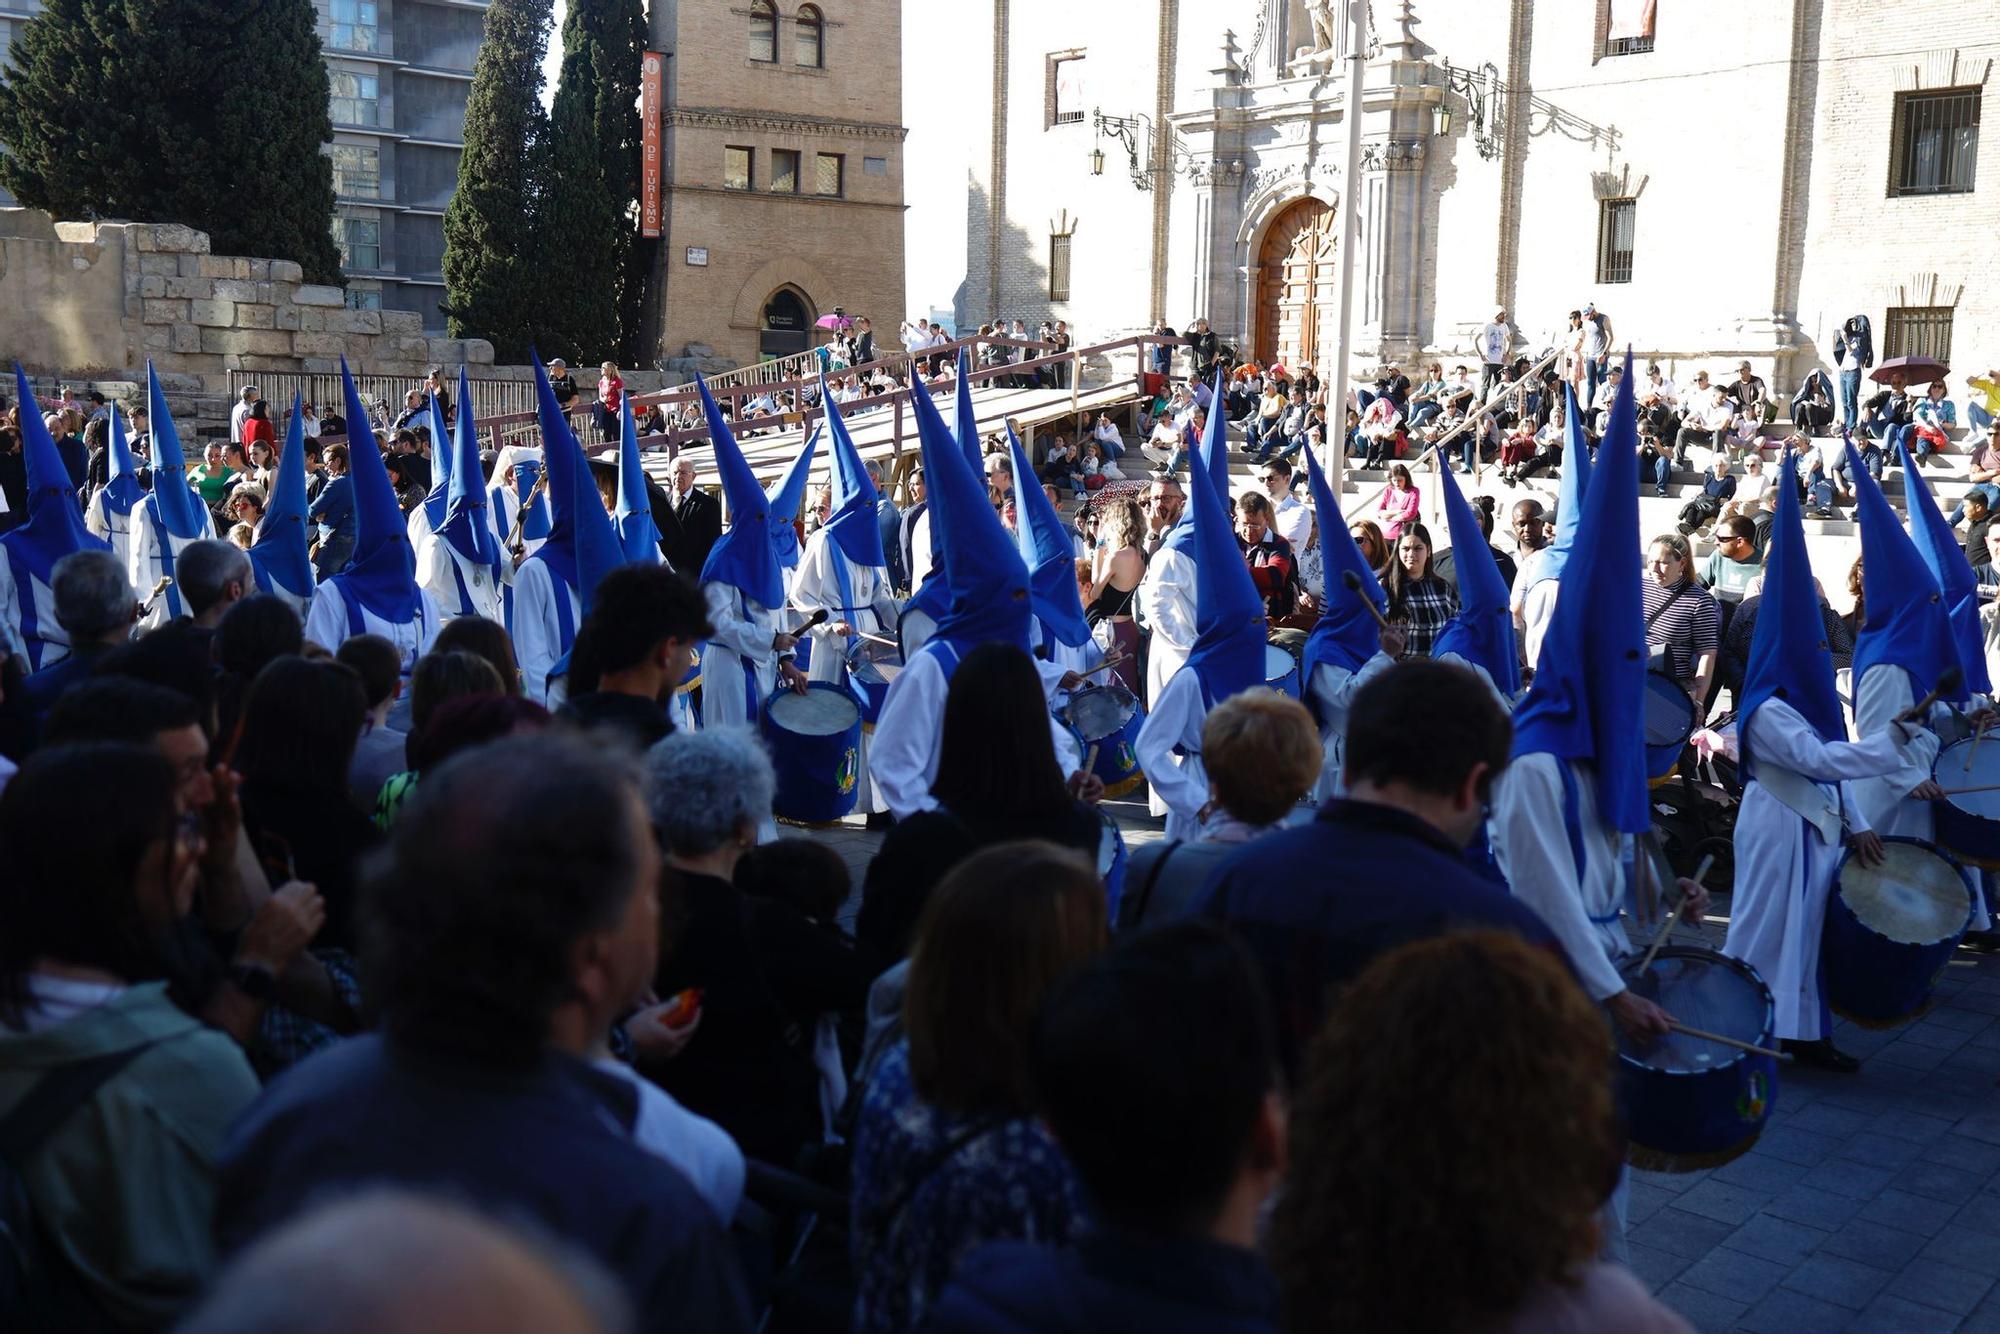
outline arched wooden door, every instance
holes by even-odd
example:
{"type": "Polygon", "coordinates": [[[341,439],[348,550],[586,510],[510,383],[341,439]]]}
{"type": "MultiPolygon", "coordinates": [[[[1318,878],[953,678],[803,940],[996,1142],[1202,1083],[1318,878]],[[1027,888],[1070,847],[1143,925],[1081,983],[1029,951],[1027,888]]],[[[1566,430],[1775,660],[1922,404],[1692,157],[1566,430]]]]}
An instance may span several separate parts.
{"type": "Polygon", "coordinates": [[[1335,209],[1322,201],[1306,197],[1285,208],[1272,222],[1260,246],[1256,354],[1266,364],[1276,360],[1295,370],[1301,361],[1319,362],[1322,352],[1331,356],[1337,318],[1337,250],[1339,234],[1335,209]]]}

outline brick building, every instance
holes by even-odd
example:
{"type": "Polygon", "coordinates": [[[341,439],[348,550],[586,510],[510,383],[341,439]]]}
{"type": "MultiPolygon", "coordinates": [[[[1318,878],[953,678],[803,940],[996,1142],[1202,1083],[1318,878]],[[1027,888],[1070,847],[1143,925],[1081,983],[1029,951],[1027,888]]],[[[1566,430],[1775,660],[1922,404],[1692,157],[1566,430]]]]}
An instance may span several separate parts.
{"type": "Polygon", "coordinates": [[[818,3],[681,0],[652,6],[652,46],[663,54],[663,228],[655,272],[660,302],[657,356],[674,357],[689,345],[706,345],[722,360],[739,363],[802,350],[812,342],[814,321],[840,307],[850,316],[867,315],[892,347],[903,304],[904,221],[900,3],[896,0],[822,0],[818,3]]]}
{"type": "MultiPolygon", "coordinates": [[[[1880,356],[1929,350],[1972,372],[2000,362],[2000,256],[1990,243],[2000,172],[1978,170],[1980,115],[2000,40],[1945,0],[1911,0],[1887,23],[1871,0],[1568,0],[1374,0],[1364,96],[1354,368],[1469,352],[1471,333],[1503,305],[1537,348],[1571,310],[1593,300],[1641,353],[1711,365],[1747,358],[1784,388],[1830,358],[1833,333],[1849,314],[1871,317],[1880,356]]],[[[1204,315],[1245,355],[1307,360],[1332,354],[1345,124],[1345,2],[1144,0],[1088,7],[1051,0],[984,0],[974,8],[911,11],[910,66],[952,69],[968,144],[950,169],[972,177],[959,319],[1066,317],[1086,340],[1204,315]]],[[[927,164],[918,160],[913,230],[930,229],[927,164]]]]}

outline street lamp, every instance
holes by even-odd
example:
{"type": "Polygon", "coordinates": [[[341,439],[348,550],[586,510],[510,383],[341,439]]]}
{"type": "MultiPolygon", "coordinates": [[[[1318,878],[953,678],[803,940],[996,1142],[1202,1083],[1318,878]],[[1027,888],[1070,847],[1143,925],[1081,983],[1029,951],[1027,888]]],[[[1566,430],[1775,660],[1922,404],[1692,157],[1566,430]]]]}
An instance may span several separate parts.
{"type": "Polygon", "coordinates": [[[1101,147],[1094,146],[1089,155],[1092,176],[1102,176],[1105,163],[1105,155],[1101,147]]]}
{"type": "Polygon", "coordinates": [[[1442,99],[1432,108],[1434,136],[1442,138],[1450,136],[1453,116],[1449,105],[1442,99]]]}

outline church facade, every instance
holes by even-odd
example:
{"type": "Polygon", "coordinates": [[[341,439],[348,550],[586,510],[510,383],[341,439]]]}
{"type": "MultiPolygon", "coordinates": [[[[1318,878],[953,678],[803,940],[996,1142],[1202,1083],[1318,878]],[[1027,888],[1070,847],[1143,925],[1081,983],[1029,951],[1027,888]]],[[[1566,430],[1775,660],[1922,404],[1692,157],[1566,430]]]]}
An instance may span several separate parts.
{"type": "Polygon", "coordinates": [[[1900,5],[1891,24],[1871,0],[1421,0],[1372,0],[1361,105],[1346,106],[1346,0],[1115,0],[1087,7],[1047,0],[985,0],[945,32],[912,32],[917,52],[934,40],[964,102],[971,191],[959,320],[1067,318],[1085,342],[1163,321],[1180,330],[1204,315],[1241,356],[1296,364],[1333,355],[1342,198],[1351,190],[1359,204],[1352,371],[1471,357],[1471,334],[1504,307],[1531,352],[1549,345],[1570,311],[1593,303],[1640,355],[1724,371],[1745,358],[1783,390],[1832,357],[1833,333],[1852,314],[1871,318],[1878,357],[1925,353],[1946,359],[1959,377],[2000,364],[2000,250],[1990,243],[2000,195],[2000,161],[1980,162],[1980,120],[2000,37],[1938,0],[1900,5]],[[1363,154],[1353,182],[1342,175],[1348,116],[1361,117],[1363,154]]]}

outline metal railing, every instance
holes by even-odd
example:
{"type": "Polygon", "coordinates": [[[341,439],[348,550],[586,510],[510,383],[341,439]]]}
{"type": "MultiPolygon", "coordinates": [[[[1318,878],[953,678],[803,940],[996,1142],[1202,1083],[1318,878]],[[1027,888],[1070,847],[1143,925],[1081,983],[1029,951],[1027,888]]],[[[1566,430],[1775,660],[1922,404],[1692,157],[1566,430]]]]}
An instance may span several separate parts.
{"type": "MultiPolygon", "coordinates": [[[[255,385],[272,407],[274,420],[281,420],[296,391],[323,416],[330,411],[345,415],[344,391],[339,373],[265,372],[228,371],[228,393],[232,403],[239,398],[244,387],[255,385]]],[[[531,380],[473,379],[469,381],[475,418],[483,424],[485,418],[535,412],[536,384],[531,380]]],[[[385,404],[390,421],[403,410],[405,395],[413,388],[423,388],[423,382],[402,376],[355,375],[356,388],[368,405],[385,404]]],[[[456,375],[447,379],[447,387],[456,394],[456,375]]]]}

